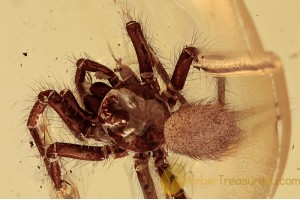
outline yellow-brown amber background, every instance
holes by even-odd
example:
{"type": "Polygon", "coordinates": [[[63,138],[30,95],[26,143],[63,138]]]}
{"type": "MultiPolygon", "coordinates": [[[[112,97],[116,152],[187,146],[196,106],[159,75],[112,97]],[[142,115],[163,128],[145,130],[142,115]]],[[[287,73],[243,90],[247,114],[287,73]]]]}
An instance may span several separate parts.
{"type": "MultiPolygon", "coordinates": [[[[40,81],[42,77],[47,81],[55,81],[54,76],[61,78],[68,77],[66,82],[68,86],[74,70],[71,63],[67,60],[67,56],[71,56],[74,51],[79,58],[79,53],[87,53],[96,58],[109,57],[110,55],[108,50],[104,52],[98,49],[106,49],[106,36],[110,34],[105,32],[106,27],[114,26],[114,18],[111,19],[111,24],[102,24],[95,18],[99,13],[88,13],[85,7],[85,1],[75,1],[80,3],[71,3],[71,1],[64,1],[61,10],[52,10],[58,1],[42,2],[50,9],[39,9],[37,1],[33,0],[2,0],[0,7],[0,66],[1,70],[0,85],[1,96],[0,115],[1,124],[0,129],[0,198],[49,198],[49,180],[43,180],[42,170],[38,169],[39,160],[33,156],[35,149],[31,150],[29,143],[30,138],[24,125],[25,115],[29,110],[21,111],[33,103],[24,101],[30,98],[32,93],[30,86],[36,88],[34,79],[40,81]],[[79,10],[80,6],[87,14],[80,13],[76,16],[71,17],[67,10],[79,10]],[[33,45],[37,40],[41,42],[35,46],[45,46],[46,51],[27,47],[33,45]],[[102,31],[103,35],[92,35],[88,38],[82,33],[102,31]],[[81,20],[89,22],[86,26],[79,25],[81,20]],[[32,23],[40,17],[45,19],[39,23],[32,23]],[[31,13],[34,18],[27,18],[26,14],[31,13]],[[60,31],[61,35],[53,35],[56,30],[60,31]],[[35,8],[31,10],[22,10],[22,8],[35,8]],[[21,54],[25,52],[29,53],[27,57],[21,54]],[[69,41],[65,38],[73,35],[69,41]],[[62,21],[59,25],[52,23],[62,21]],[[33,63],[38,56],[38,62],[33,63]]],[[[300,179],[300,127],[297,123],[300,119],[300,96],[299,92],[300,60],[300,28],[299,24],[300,14],[300,1],[292,0],[285,2],[281,0],[244,0],[246,4],[266,50],[274,52],[281,58],[285,72],[291,111],[292,131],[289,156],[282,179],[300,179]]],[[[96,180],[90,177],[84,186],[85,194],[81,195],[97,194],[97,190],[103,190],[101,194],[108,195],[113,198],[118,198],[118,191],[123,191],[124,194],[130,194],[132,188],[138,187],[136,180],[131,184],[126,177],[124,181],[120,176],[127,177],[127,173],[133,174],[132,169],[124,167],[118,168],[121,164],[116,165],[107,163],[98,175],[105,184],[104,189],[91,186],[96,180]]],[[[280,185],[274,197],[279,198],[294,198],[300,196],[299,185],[280,185]]],[[[130,160],[116,161],[123,162],[130,165],[130,160]]],[[[167,57],[174,52],[164,52],[167,57]]],[[[141,194],[136,190],[138,194],[132,195],[135,197],[141,194]]],[[[113,48],[118,48],[115,42],[113,48]]],[[[150,26],[153,32],[155,28],[150,26]]],[[[92,197],[102,197],[96,195],[92,197]]]]}

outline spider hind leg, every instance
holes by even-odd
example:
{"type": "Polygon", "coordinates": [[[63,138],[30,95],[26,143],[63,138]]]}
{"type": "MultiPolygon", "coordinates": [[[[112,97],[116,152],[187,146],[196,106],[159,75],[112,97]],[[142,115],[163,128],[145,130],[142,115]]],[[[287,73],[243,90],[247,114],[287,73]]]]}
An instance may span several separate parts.
{"type": "Polygon", "coordinates": [[[157,199],[157,196],[153,181],[150,174],[149,167],[149,154],[147,153],[135,153],[134,157],[133,155],[134,163],[134,167],[136,171],[137,177],[143,193],[144,198],[149,199],[157,199]]]}

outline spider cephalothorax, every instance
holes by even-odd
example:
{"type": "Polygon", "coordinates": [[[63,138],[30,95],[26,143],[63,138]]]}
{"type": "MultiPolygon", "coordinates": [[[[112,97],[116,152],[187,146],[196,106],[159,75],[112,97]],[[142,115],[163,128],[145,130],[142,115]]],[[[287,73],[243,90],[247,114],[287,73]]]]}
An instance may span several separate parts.
{"type": "Polygon", "coordinates": [[[159,148],[164,143],[163,126],[169,114],[165,104],[158,100],[149,88],[142,86],[138,87],[113,89],[107,94],[102,103],[99,110],[99,117],[102,122],[102,126],[105,131],[114,141],[117,145],[127,150],[138,152],[142,152],[153,151],[159,148]]]}
{"type": "MultiPolygon", "coordinates": [[[[190,118],[199,110],[197,106],[190,109],[182,109],[183,113],[187,110],[186,120],[178,120],[172,116],[172,109],[176,103],[187,104],[186,100],[179,92],[184,86],[192,62],[198,61],[199,50],[191,46],[184,48],[180,55],[171,78],[166,72],[152,49],[148,44],[143,34],[140,24],[135,21],[131,21],[126,24],[127,32],[133,44],[138,60],[140,75],[135,74],[128,66],[124,65],[118,59],[118,67],[114,71],[103,65],[88,59],[79,59],[76,64],[77,68],[75,78],[75,86],[84,105],[84,109],[78,104],[72,92],[64,90],[59,93],[53,90],[41,91],[37,100],[30,113],[27,125],[39,151],[44,160],[47,169],[59,197],[79,197],[76,187],[64,181],[60,157],[66,157],[84,160],[99,161],[106,159],[110,156],[120,158],[132,153],[134,161],[134,167],[145,198],[158,198],[155,189],[149,170],[148,161],[152,155],[157,173],[161,176],[168,169],[168,178],[164,180],[166,196],[172,198],[186,198],[185,192],[177,183],[175,177],[169,169],[169,165],[166,159],[166,144],[165,133],[169,134],[168,139],[178,136],[190,142],[188,133],[177,131],[188,130],[197,130],[200,125],[204,133],[200,138],[194,131],[192,138],[203,142],[207,139],[218,142],[213,147],[204,145],[202,149],[195,151],[189,147],[188,142],[181,142],[187,145],[185,149],[178,144],[169,142],[171,148],[177,152],[195,157],[208,158],[219,156],[231,146],[230,142],[236,140],[238,134],[233,115],[225,109],[224,105],[200,107],[203,111],[202,120],[195,121],[190,118]],[[39,126],[40,117],[48,105],[56,111],[73,134],[78,140],[83,141],[92,138],[97,141],[101,142],[102,146],[96,147],[58,142],[51,144],[45,143],[43,131],[39,126]],[[94,82],[87,88],[85,84],[85,77],[87,72],[94,72],[108,81],[109,85],[103,82],[94,82]],[[153,73],[155,69],[167,88],[162,89],[153,73]],[[209,126],[212,130],[206,130],[206,117],[213,118],[209,122],[218,124],[209,126]],[[166,185],[178,185],[176,192],[166,185]],[[196,127],[185,128],[185,122],[189,123],[196,127]],[[214,112],[205,112],[207,108],[212,109],[219,108],[214,112]],[[223,117],[227,118],[226,125],[222,126],[223,117]],[[206,131],[215,132],[208,137],[206,131]],[[225,136],[227,144],[221,145],[225,136]],[[169,126],[164,125],[169,118],[169,126]],[[121,79],[119,77],[115,72],[119,72],[121,79]],[[226,113],[220,115],[219,111],[226,113]],[[198,155],[193,155],[194,151],[198,155]],[[224,149],[215,149],[220,147],[224,149]],[[181,137],[186,134],[186,137],[181,137]]],[[[221,105],[224,98],[220,92],[219,101],[221,105]]],[[[175,117],[181,115],[176,113],[175,117]]]]}

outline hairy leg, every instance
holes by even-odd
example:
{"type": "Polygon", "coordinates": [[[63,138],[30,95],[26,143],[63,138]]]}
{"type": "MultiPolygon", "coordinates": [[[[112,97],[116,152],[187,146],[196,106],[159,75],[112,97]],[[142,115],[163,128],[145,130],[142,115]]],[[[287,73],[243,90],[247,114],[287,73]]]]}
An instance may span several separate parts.
{"type": "Polygon", "coordinates": [[[140,75],[143,82],[147,84],[158,92],[160,91],[160,88],[156,78],[155,78],[153,70],[155,63],[153,55],[151,48],[148,44],[142,31],[141,26],[138,22],[134,21],[131,21],[126,24],[126,29],[135,49],[139,64],[140,75]]]}
{"type": "Polygon", "coordinates": [[[139,182],[140,185],[145,199],[155,199],[158,197],[157,196],[153,181],[150,174],[149,169],[148,163],[149,161],[149,154],[147,153],[136,153],[133,158],[134,160],[134,167],[136,171],[139,182]]]}
{"type": "Polygon", "coordinates": [[[182,199],[186,199],[186,197],[185,193],[183,189],[180,185],[176,179],[176,175],[174,175],[170,168],[170,167],[166,159],[166,153],[163,149],[159,149],[153,152],[153,154],[154,162],[160,177],[162,178],[162,183],[164,184],[164,188],[167,196],[169,198],[182,199]]]}
{"type": "MultiPolygon", "coordinates": [[[[66,91],[61,92],[62,96],[53,90],[46,90],[48,91],[43,91],[38,95],[38,99],[35,103],[31,111],[27,122],[27,126],[33,138],[41,156],[44,160],[45,165],[50,176],[51,176],[52,172],[49,159],[46,156],[46,151],[49,146],[52,143],[50,134],[48,133],[48,129],[41,122],[41,118],[47,106],[52,107],[60,116],[76,138],[80,140],[84,140],[86,135],[96,130],[92,122],[89,121],[90,115],[80,108],[76,101],[74,101],[74,96],[70,92],[66,91]],[[50,140],[48,139],[47,134],[49,134],[50,140]]],[[[57,164],[51,164],[56,165],[57,164]]]]}
{"type": "Polygon", "coordinates": [[[61,161],[60,160],[61,157],[65,157],[89,161],[101,161],[106,159],[110,156],[117,158],[121,158],[128,155],[127,151],[116,147],[112,145],[99,147],[87,146],[65,143],[54,143],[49,146],[46,152],[46,157],[48,165],[47,167],[50,176],[54,184],[54,186],[58,193],[56,196],[66,198],[74,197],[78,198],[79,196],[75,186],[73,186],[65,180],[64,180],[61,161]],[[69,191],[71,186],[71,192],[68,192],[66,187],[69,187],[68,189],[69,191]]]}
{"type": "Polygon", "coordinates": [[[109,81],[109,82],[112,86],[114,88],[120,85],[121,82],[118,77],[112,70],[105,66],[94,61],[87,59],[80,58],[76,63],[77,67],[75,78],[75,84],[81,98],[82,98],[89,93],[85,87],[84,84],[85,82],[86,72],[95,72],[100,74],[109,81]]]}
{"type": "MultiPolygon", "coordinates": [[[[193,61],[197,61],[198,59],[199,50],[197,48],[193,47],[187,47],[185,48],[184,48],[178,60],[173,73],[171,80],[167,86],[166,90],[164,91],[163,92],[163,96],[167,99],[169,104],[171,107],[175,105],[177,100],[180,100],[181,97],[179,91],[182,90],[186,81],[190,67],[193,61]]],[[[183,100],[179,101],[182,102],[183,100]]]]}

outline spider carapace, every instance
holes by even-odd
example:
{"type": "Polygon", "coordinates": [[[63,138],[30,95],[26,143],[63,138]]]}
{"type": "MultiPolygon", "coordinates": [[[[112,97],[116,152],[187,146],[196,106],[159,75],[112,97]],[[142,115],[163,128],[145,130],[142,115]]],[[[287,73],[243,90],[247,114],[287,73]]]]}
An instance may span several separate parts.
{"type": "MultiPolygon", "coordinates": [[[[120,63],[116,70],[112,70],[105,66],[89,59],[79,59],[76,64],[75,86],[84,107],[82,108],[70,90],[63,90],[59,93],[53,90],[48,90],[40,92],[29,116],[27,126],[44,161],[48,172],[58,196],[64,198],[73,197],[79,197],[76,187],[64,181],[60,157],[64,157],[92,161],[99,161],[104,160],[111,156],[117,158],[133,155],[134,167],[145,198],[158,198],[149,170],[148,160],[153,157],[156,172],[161,176],[169,167],[166,157],[164,126],[165,122],[172,116],[172,109],[176,103],[183,105],[187,103],[186,99],[178,92],[183,89],[191,64],[198,61],[200,51],[192,46],[186,46],[181,52],[171,78],[166,72],[153,50],[147,42],[144,35],[140,24],[135,21],[131,21],[126,24],[126,30],[134,47],[138,61],[140,76],[136,75],[129,67],[120,63]],[[92,146],[57,142],[50,144],[45,143],[43,131],[39,124],[40,117],[48,105],[55,110],[76,138],[82,142],[90,138],[102,142],[103,146],[92,146]],[[106,79],[106,83],[97,81],[86,88],[86,75],[89,71],[106,79]],[[165,89],[161,89],[154,72],[155,70],[165,84],[165,89]]],[[[165,194],[169,198],[186,198],[185,192],[173,178],[164,180],[165,185],[178,185],[176,193],[166,186],[165,194]]],[[[172,172],[168,172],[170,177],[175,177],[172,172]]],[[[218,98],[222,102],[222,94],[218,98]]]]}

